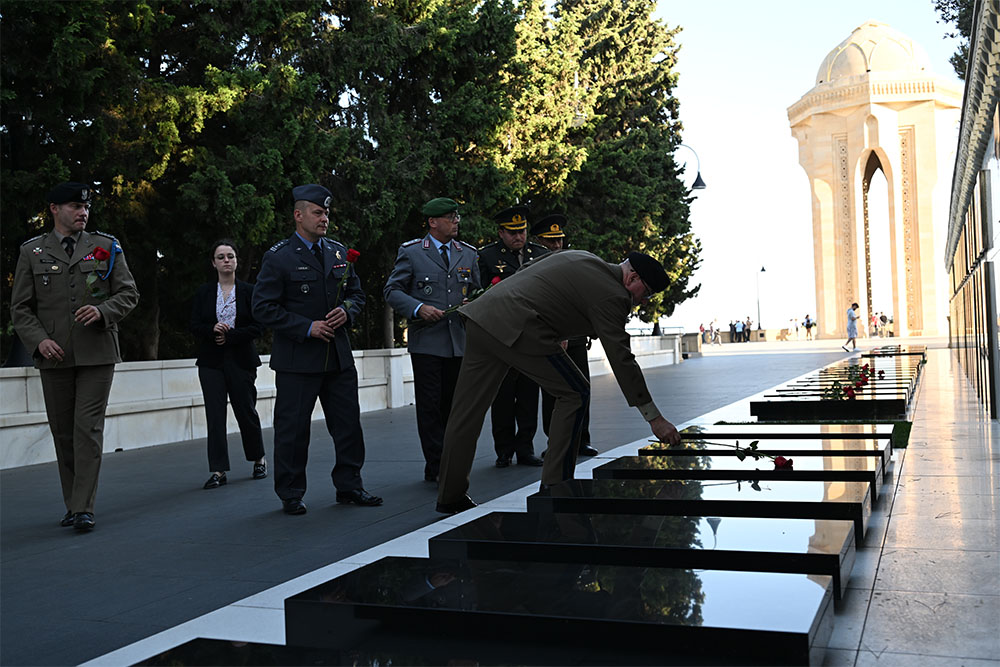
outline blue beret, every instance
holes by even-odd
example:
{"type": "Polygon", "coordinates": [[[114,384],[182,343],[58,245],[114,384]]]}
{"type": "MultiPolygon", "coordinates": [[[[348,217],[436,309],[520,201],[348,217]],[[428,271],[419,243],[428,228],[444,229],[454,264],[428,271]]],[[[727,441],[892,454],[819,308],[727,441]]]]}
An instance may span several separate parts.
{"type": "Polygon", "coordinates": [[[91,186],[82,183],[72,182],[64,182],[57,185],[48,192],[47,199],[49,203],[60,204],[71,202],[87,203],[91,201],[93,194],[91,186]]]}
{"type": "Polygon", "coordinates": [[[331,197],[331,192],[321,185],[313,184],[308,184],[295,187],[292,191],[293,200],[298,201],[302,200],[311,202],[329,209],[331,197]]]}

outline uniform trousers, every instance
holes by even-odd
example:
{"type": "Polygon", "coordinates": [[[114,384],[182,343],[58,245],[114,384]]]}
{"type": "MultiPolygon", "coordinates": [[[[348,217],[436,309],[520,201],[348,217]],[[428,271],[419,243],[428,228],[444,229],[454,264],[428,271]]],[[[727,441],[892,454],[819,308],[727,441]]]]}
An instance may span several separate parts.
{"type": "Polygon", "coordinates": [[[357,370],[353,365],[348,369],[323,373],[275,372],[276,395],[274,409],[274,473],[276,494],[283,500],[302,498],[306,490],[306,470],[313,408],[318,398],[322,406],[328,431],[333,439],[337,459],[331,473],[334,485],[338,491],[350,491],[362,488],[361,469],[364,462],[365,448],[360,419],[357,370]]]}
{"type": "Polygon", "coordinates": [[[450,412],[457,380],[462,362],[462,357],[447,357],[411,352],[410,355],[413,371],[418,432],[425,461],[424,477],[433,477],[439,474],[441,456],[445,430],[450,412]]]}
{"type": "Polygon", "coordinates": [[[497,457],[510,458],[516,453],[519,457],[534,455],[533,439],[537,431],[539,396],[539,385],[529,377],[515,369],[511,369],[501,383],[491,407],[491,425],[497,457]]]}
{"type": "Polygon", "coordinates": [[[488,409],[510,368],[518,370],[553,395],[555,400],[548,442],[548,451],[542,471],[542,483],[550,485],[572,478],[576,460],[575,444],[579,438],[585,413],[590,399],[590,386],[580,371],[558,344],[553,344],[551,350],[540,351],[538,344],[526,344],[520,340],[510,347],[502,343],[473,321],[466,320],[466,350],[446,431],[439,486],[438,503],[455,503],[467,492],[478,439],[488,409]]]}
{"type": "MultiPolygon", "coordinates": [[[[588,353],[588,345],[585,338],[576,338],[569,341],[565,352],[579,369],[588,382],[590,381],[588,353]]],[[[547,435],[549,434],[552,411],[554,407],[555,398],[543,389],[541,393],[542,399],[542,414],[543,432],[547,435]]],[[[590,411],[588,406],[585,416],[577,451],[582,447],[591,445],[591,441],[589,429],[590,411]]]]}
{"type": "Polygon", "coordinates": [[[207,443],[209,470],[215,472],[230,470],[227,431],[227,402],[231,402],[234,415],[239,427],[244,453],[247,461],[258,461],[265,456],[259,416],[255,407],[257,394],[255,384],[257,368],[245,369],[236,364],[231,353],[224,350],[222,367],[218,368],[198,366],[198,374],[204,398],[207,427],[207,443]]]}
{"type": "Polygon", "coordinates": [[[39,370],[48,421],[54,442],[63,495],[67,511],[74,513],[86,512],[93,513],[103,449],[103,440],[106,409],[114,374],[114,364],[93,365],[39,370]]]}

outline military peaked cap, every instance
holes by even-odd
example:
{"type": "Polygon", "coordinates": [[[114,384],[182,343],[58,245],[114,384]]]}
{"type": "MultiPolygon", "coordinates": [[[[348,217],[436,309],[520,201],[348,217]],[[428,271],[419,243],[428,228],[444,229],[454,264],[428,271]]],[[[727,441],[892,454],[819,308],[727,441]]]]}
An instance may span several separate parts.
{"type": "Polygon", "coordinates": [[[533,224],[531,230],[534,235],[541,238],[563,238],[566,236],[563,229],[566,223],[566,217],[561,214],[551,214],[544,217],[537,222],[533,224]]]}
{"type": "Polygon", "coordinates": [[[493,220],[500,226],[510,231],[519,231],[526,230],[528,226],[528,208],[522,205],[518,205],[503,210],[493,216],[493,220]]]}
{"type": "Polygon", "coordinates": [[[627,257],[631,266],[651,291],[655,293],[664,290],[668,285],[669,280],[663,267],[660,262],[650,256],[643,253],[635,252],[630,252],[627,257]]]}

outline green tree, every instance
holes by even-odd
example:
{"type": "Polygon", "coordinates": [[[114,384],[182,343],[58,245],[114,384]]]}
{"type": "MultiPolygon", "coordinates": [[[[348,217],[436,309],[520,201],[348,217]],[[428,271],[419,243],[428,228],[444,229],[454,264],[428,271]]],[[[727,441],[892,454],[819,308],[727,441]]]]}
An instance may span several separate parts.
{"type": "Polygon", "coordinates": [[[934,8],[942,18],[938,21],[949,25],[954,29],[945,33],[945,37],[961,39],[958,49],[949,60],[959,78],[964,81],[968,67],[969,49],[972,30],[972,24],[975,17],[975,0],[933,0],[934,8]]]}

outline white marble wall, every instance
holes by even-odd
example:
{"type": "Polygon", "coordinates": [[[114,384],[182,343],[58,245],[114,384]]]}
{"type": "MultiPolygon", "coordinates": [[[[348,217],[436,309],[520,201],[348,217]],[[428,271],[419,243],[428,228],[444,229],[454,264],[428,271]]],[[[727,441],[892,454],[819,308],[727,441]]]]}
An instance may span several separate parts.
{"type": "MultiPolygon", "coordinates": [[[[206,437],[206,428],[202,395],[193,359],[121,363],[117,366],[108,407],[104,441],[105,452],[165,444],[206,437]]],[[[0,469],[54,461],[54,452],[46,416],[38,372],[31,368],[0,369],[0,469]]],[[[414,401],[412,370],[407,351],[403,349],[354,351],[359,377],[359,396],[362,412],[412,405],[414,401]]],[[[642,368],[672,364],[681,362],[680,336],[633,336],[632,348],[642,368]]],[[[273,425],[274,377],[265,357],[257,375],[258,400],[257,407],[264,428],[273,425]]],[[[608,373],[610,369],[599,341],[595,341],[589,356],[592,377],[608,373]]],[[[238,427],[230,409],[227,428],[235,433],[238,427]]],[[[322,410],[317,402],[312,418],[323,419],[322,410]]]]}

